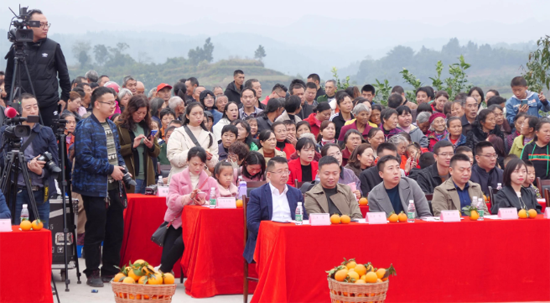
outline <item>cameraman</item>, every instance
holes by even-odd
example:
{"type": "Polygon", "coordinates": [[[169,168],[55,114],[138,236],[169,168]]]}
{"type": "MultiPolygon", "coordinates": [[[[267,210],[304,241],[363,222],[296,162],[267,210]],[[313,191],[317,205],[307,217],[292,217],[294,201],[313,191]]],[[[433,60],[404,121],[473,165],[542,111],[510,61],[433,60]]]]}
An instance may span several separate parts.
{"type": "Polygon", "coordinates": [[[116,100],[112,89],[105,87],[99,87],[92,94],[91,100],[93,107],[92,115],[78,123],[75,132],[75,152],[76,158],[73,176],[73,191],[82,195],[87,218],[85,229],[84,249],[86,253],[86,266],[87,284],[93,287],[103,287],[103,282],[107,282],[120,271],[114,266],[119,266],[120,260],[120,253],[123,237],[123,205],[120,198],[122,188],[119,181],[123,178],[122,166],[124,165],[124,160],[120,152],[120,143],[116,125],[107,118],[115,112],[116,100]],[[99,267],[101,259],[100,244],[104,241],[101,274],[100,278],[99,267]]]}
{"type": "MultiPolygon", "coordinates": [[[[64,56],[59,44],[51,39],[47,38],[48,31],[51,25],[44,14],[39,10],[29,10],[30,21],[40,21],[40,27],[31,27],[34,34],[33,42],[24,43],[24,49],[29,72],[39,105],[43,123],[46,126],[52,126],[52,120],[61,112],[58,112],[58,104],[61,104],[63,110],[69,97],[71,83],[68,70],[64,56]],[[61,101],[59,97],[59,85],[61,88],[61,101]]],[[[12,47],[7,55],[7,63],[5,79],[5,89],[8,95],[6,100],[9,100],[12,87],[11,88],[14,69],[14,47],[12,47]]],[[[18,73],[21,79],[22,92],[32,93],[31,85],[28,75],[22,65],[18,73]]]]}
{"type": "MultiPolygon", "coordinates": [[[[42,126],[38,123],[30,123],[25,121],[20,124],[29,126],[32,134],[28,137],[21,138],[21,150],[24,154],[26,163],[20,163],[27,166],[29,172],[31,187],[39,214],[41,220],[47,229],[49,226],[50,207],[49,200],[52,194],[56,193],[56,188],[54,182],[55,178],[45,166],[46,162],[37,159],[47,151],[51,154],[56,165],[59,165],[57,141],[51,128],[42,126]]],[[[23,204],[27,204],[29,210],[31,221],[36,217],[30,206],[30,199],[27,192],[23,174],[19,172],[17,181],[18,187],[14,219],[14,225],[20,224],[20,216],[23,204]]],[[[14,105],[21,117],[25,118],[39,115],[39,108],[35,97],[26,93],[21,95],[21,99],[14,105]]],[[[3,126],[0,130],[0,134],[3,143],[6,143],[5,129],[9,126],[3,126]]],[[[4,166],[4,159],[7,152],[5,149],[0,155],[0,165],[4,166]]]]}

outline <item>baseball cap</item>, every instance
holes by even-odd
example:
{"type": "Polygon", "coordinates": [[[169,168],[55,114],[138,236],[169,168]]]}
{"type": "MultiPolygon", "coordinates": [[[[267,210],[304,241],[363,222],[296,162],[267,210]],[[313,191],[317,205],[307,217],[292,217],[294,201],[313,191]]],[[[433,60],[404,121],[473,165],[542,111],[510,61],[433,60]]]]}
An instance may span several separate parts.
{"type": "Polygon", "coordinates": [[[165,83],[162,83],[158,85],[157,88],[157,92],[167,87],[171,89],[172,89],[172,85],[171,87],[170,85],[165,83]]]}

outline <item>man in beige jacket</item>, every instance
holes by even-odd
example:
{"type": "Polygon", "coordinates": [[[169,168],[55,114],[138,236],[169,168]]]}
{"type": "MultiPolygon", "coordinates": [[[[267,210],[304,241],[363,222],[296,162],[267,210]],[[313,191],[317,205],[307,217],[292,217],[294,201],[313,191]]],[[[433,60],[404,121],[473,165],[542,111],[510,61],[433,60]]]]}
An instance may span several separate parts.
{"type": "MultiPolygon", "coordinates": [[[[472,201],[473,197],[483,198],[483,194],[480,185],[469,180],[471,176],[471,163],[469,157],[463,154],[456,154],[451,159],[449,171],[451,178],[450,178],[434,189],[432,205],[434,216],[439,216],[442,210],[459,210],[462,215],[462,208],[470,205],[477,206],[478,201],[472,201]]],[[[485,214],[489,214],[487,207],[484,201],[483,201],[481,206],[485,213],[485,214]]]]}

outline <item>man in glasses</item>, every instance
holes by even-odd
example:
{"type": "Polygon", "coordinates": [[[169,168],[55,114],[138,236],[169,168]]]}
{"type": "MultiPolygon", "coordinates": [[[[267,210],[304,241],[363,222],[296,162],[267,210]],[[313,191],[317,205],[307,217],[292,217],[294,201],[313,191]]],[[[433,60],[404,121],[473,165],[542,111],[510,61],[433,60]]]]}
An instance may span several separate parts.
{"type": "Polygon", "coordinates": [[[493,189],[497,188],[498,183],[503,183],[503,170],[497,167],[496,168],[498,157],[493,144],[487,141],[480,141],[475,148],[475,158],[477,163],[472,166],[472,175],[470,180],[481,185],[481,189],[486,195],[489,193],[488,188],[490,185],[493,189]]]}
{"type": "Polygon", "coordinates": [[[439,141],[434,145],[433,152],[436,162],[432,165],[420,171],[417,176],[416,180],[424,193],[427,194],[433,194],[435,187],[439,186],[449,178],[449,173],[450,161],[454,154],[453,144],[449,141],[439,141]]]}
{"type": "MultiPolygon", "coordinates": [[[[44,126],[51,126],[53,119],[57,117],[59,113],[64,110],[71,88],[71,83],[65,58],[59,44],[47,37],[51,25],[46,17],[40,10],[35,9],[29,11],[31,21],[39,21],[41,26],[29,28],[33,30],[33,42],[24,43],[24,47],[29,73],[32,79],[32,83],[40,111],[44,126]],[[61,98],[59,94],[59,87],[61,87],[61,98]],[[61,111],[57,108],[61,105],[61,111]]],[[[11,89],[14,67],[14,60],[15,52],[12,46],[7,56],[6,79],[6,90],[8,94],[8,101],[11,89]]],[[[33,93],[31,86],[31,80],[22,67],[18,72],[21,79],[21,88],[24,93],[33,93]]]]}
{"type": "MultiPolygon", "coordinates": [[[[248,203],[247,216],[248,238],[243,256],[244,256],[248,263],[252,263],[255,249],[257,236],[261,221],[268,220],[282,222],[288,222],[295,219],[295,215],[298,202],[304,202],[303,197],[300,190],[287,185],[289,174],[288,162],[284,157],[276,156],[268,161],[266,170],[268,183],[250,192],[250,199],[248,203]]],[[[308,216],[304,209],[303,219],[307,220],[308,216]]]]}

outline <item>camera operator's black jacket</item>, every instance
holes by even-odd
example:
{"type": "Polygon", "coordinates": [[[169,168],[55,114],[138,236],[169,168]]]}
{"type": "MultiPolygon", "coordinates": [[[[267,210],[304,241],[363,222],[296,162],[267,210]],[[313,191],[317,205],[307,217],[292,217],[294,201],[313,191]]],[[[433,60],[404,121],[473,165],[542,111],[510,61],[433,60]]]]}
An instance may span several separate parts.
{"type": "MultiPolygon", "coordinates": [[[[37,134],[32,141],[32,145],[35,156],[42,155],[46,152],[49,152],[52,156],[53,160],[58,167],[59,165],[58,150],[57,141],[51,128],[43,126],[37,123],[31,131],[37,134]]],[[[56,190],[54,178],[46,167],[43,167],[44,175],[43,179],[44,186],[49,188],[48,193],[48,198],[51,198],[52,195],[56,194],[56,190]]],[[[7,146],[0,154],[0,167],[5,170],[4,163],[5,157],[8,150],[7,146]]],[[[0,129],[0,142],[5,143],[7,139],[4,135],[5,130],[7,126],[2,126],[0,129]]],[[[29,175],[35,174],[29,170],[29,175]]],[[[26,166],[26,163],[22,164],[26,166]]]]}
{"type": "MultiPolygon", "coordinates": [[[[60,100],[59,93],[59,87],[61,87],[61,99],[65,101],[69,100],[69,95],[71,87],[69,74],[65,58],[58,43],[48,38],[35,42],[24,43],[24,48],[26,56],[26,60],[38,103],[41,108],[55,105],[60,100]]],[[[5,88],[8,95],[7,100],[10,97],[12,80],[14,68],[14,56],[15,54],[13,46],[7,55],[7,65],[5,75],[5,88]]],[[[21,80],[22,92],[32,94],[31,87],[27,75],[23,66],[21,66],[21,80]]]]}

